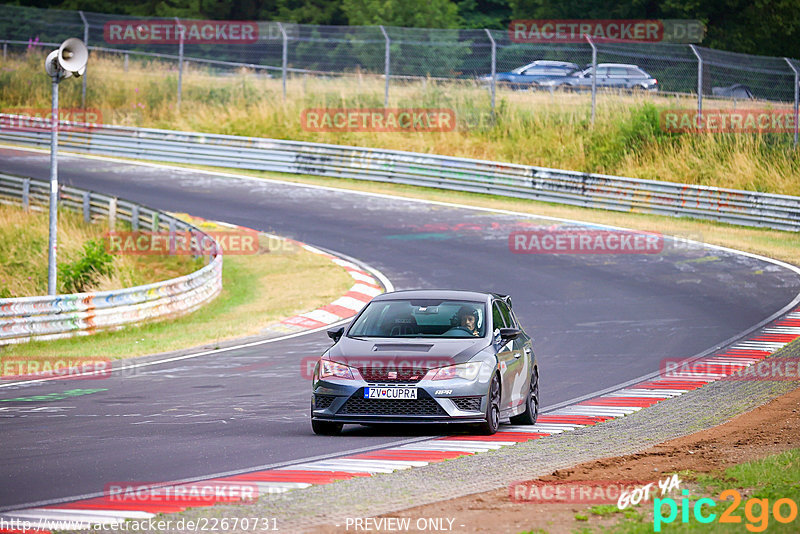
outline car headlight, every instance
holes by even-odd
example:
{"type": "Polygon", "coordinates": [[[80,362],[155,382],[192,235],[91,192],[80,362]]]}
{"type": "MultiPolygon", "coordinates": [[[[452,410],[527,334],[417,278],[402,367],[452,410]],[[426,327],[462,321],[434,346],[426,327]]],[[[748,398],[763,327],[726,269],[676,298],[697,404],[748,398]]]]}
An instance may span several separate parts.
{"type": "Polygon", "coordinates": [[[349,366],[328,360],[322,359],[320,362],[320,371],[319,378],[322,379],[331,376],[347,379],[354,379],[352,371],[349,366]]]}
{"type": "Polygon", "coordinates": [[[477,376],[481,368],[482,362],[469,362],[440,368],[431,380],[445,380],[455,378],[462,378],[468,380],[474,380],[477,376]]]}

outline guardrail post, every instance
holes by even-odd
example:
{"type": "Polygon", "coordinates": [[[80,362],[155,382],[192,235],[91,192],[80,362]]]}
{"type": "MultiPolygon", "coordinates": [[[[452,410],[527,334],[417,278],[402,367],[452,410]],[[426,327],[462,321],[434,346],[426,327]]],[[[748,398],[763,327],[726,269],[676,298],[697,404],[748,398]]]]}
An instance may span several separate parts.
{"type": "Polygon", "coordinates": [[[179,109],[181,104],[182,88],[183,61],[184,49],[184,30],[177,16],[175,17],[176,29],[179,35],[179,47],[178,51],[179,61],[178,77],[177,100],[177,108],[179,109]]]}
{"type": "MultiPolygon", "coordinates": [[[[82,10],[78,12],[84,24],[84,43],[88,48],[89,44],[89,27],[88,22],[82,10]]],[[[83,110],[86,106],[86,89],[87,85],[86,72],[82,76],[82,83],[81,104],[83,110]]]]}
{"type": "Polygon", "coordinates": [[[131,211],[131,223],[132,231],[138,231],[139,227],[139,204],[133,204],[131,211]]]}
{"type": "Polygon", "coordinates": [[[169,233],[168,231],[169,239],[169,255],[175,255],[175,251],[176,247],[175,243],[176,225],[175,219],[171,218],[169,220],[169,233]]]}
{"type": "Polygon", "coordinates": [[[690,47],[696,57],[698,61],[698,73],[697,75],[698,79],[697,84],[698,106],[698,120],[702,119],[702,94],[703,72],[703,63],[702,58],[693,44],[689,44],[690,47]]]}
{"type": "Polygon", "coordinates": [[[379,27],[385,39],[385,84],[384,107],[388,107],[389,95],[390,73],[390,62],[391,58],[390,51],[391,40],[388,35],[383,25],[380,25],[379,27]]]}
{"type": "Polygon", "coordinates": [[[23,180],[22,187],[22,204],[24,212],[29,210],[29,199],[30,183],[30,179],[27,178],[23,180]]]}
{"type": "Polygon", "coordinates": [[[496,43],[489,29],[485,29],[485,31],[490,40],[491,44],[491,108],[493,117],[495,113],[496,84],[496,43]]]}
{"type": "Polygon", "coordinates": [[[7,58],[7,45],[9,44],[4,42],[3,47],[3,56],[4,62],[7,58]]]}
{"type": "Polygon", "coordinates": [[[288,56],[288,36],[282,23],[278,22],[277,24],[282,35],[282,90],[283,100],[285,101],[287,92],[286,88],[287,82],[288,56]]]}
{"type": "Polygon", "coordinates": [[[108,213],[108,218],[109,230],[114,231],[116,226],[117,204],[117,198],[112,198],[109,200],[108,213]]]}
{"type": "Polygon", "coordinates": [[[798,71],[794,66],[789,59],[784,57],[784,59],[792,70],[794,74],[794,147],[796,148],[798,144],[798,133],[800,126],[798,123],[799,116],[800,92],[800,77],[798,71]]]}
{"type": "Polygon", "coordinates": [[[89,223],[91,222],[91,200],[89,192],[84,192],[82,196],[82,206],[83,216],[84,222],[89,223]]]}
{"type": "Polygon", "coordinates": [[[597,87],[596,83],[597,63],[597,49],[595,45],[588,34],[585,35],[587,41],[591,47],[592,51],[592,66],[591,107],[591,125],[594,125],[596,113],[596,91],[597,87]]]}
{"type": "Polygon", "coordinates": [[[152,216],[151,227],[151,231],[156,232],[158,232],[160,227],[160,220],[159,214],[158,212],[154,212],[152,216]]]}

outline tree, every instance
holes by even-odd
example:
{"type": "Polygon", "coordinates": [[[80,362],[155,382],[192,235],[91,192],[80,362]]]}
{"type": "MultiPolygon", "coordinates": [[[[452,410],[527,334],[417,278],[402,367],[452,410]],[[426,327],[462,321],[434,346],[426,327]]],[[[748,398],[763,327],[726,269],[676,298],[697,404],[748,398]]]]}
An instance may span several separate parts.
{"type": "Polygon", "coordinates": [[[428,28],[458,28],[461,22],[458,13],[458,5],[448,0],[342,0],[342,9],[350,25],[380,25],[428,28]]]}

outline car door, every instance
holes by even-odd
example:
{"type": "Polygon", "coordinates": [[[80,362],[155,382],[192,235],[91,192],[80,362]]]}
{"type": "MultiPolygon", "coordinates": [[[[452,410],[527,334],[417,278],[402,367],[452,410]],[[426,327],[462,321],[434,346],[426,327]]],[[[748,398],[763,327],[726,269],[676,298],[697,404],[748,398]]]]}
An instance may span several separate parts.
{"type": "Polygon", "coordinates": [[[494,300],[492,304],[492,308],[493,330],[492,334],[498,361],[498,367],[501,379],[501,396],[500,407],[501,413],[509,409],[512,396],[509,385],[514,382],[510,379],[513,375],[515,360],[514,344],[513,341],[503,341],[500,337],[500,329],[507,327],[499,306],[499,300],[494,300]]]}
{"type": "Polygon", "coordinates": [[[606,85],[610,87],[619,88],[623,88],[628,87],[628,70],[623,67],[608,67],[608,81],[606,85]]]}
{"type": "MultiPolygon", "coordinates": [[[[531,374],[530,341],[524,333],[510,343],[509,351],[511,357],[506,366],[504,389],[508,394],[508,407],[512,408],[525,402],[529,386],[528,379],[531,374]]],[[[507,327],[520,329],[508,304],[503,300],[498,300],[497,305],[507,327]]]]}

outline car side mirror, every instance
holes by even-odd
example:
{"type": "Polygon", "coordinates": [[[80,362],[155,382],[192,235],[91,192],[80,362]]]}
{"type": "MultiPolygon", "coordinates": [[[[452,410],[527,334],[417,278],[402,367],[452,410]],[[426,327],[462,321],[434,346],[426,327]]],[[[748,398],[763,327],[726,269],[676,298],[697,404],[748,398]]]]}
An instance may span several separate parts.
{"type": "Polygon", "coordinates": [[[522,330],[515,328],[499,328],[501,340],[508,341],[516,339],[522,334],[522,330]]]}
{"type": "Polygon", "coordinates": [[[334,343],[338,342],[338,341],[342,336],[344,332],[344,328],[343,326],[341,327],[335,328],[327,330],[327,333],[328,337],[334,341],[334,343]]]}

